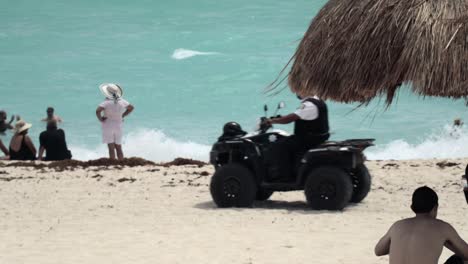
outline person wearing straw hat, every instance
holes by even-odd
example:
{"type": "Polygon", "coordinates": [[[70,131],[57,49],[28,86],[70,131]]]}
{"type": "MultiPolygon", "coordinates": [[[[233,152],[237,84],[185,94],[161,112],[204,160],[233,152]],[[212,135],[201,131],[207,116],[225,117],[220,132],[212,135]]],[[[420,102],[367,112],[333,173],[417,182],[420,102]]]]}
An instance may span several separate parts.
{"type": "Polygon", "coordinates": [[[106,98],[98,107],[96,110],[96,115],[102,126],[102,131],[103,143],[108,145],[109,155],[110,159],[115,159],[116,157],[120,160],[124,158],[122,149],[123,123],[123,118],[130,114],[135,108],[128,102],[122,98],[123,93],[122,89],[119,85],[110,83],[100,84],[100,90],[106,98]]]}
{"type": "Polygon", "coordinates": [[[9,151],[10,156],[10,160],[36,160],[36,149],[31,139],[27,134],[29,129],[32,125],[22,120],[18,120],[15,125],[14,130],[15,133],[10,142],[9,151]]]}

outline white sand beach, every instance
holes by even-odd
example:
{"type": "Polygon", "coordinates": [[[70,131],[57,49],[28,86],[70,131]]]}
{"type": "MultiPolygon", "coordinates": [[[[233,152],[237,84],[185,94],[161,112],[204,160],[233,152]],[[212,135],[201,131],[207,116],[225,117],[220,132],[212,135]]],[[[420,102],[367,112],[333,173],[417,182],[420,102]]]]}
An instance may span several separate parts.
{"type": "MultiPolygon", "coordinates": [[[[422,185],[433,187],[438,193],[440,201],[439,218],[451,223],[464,238],[468,239],[467,205],[462,191],[461,178],[468,159],[454,159],[449,161],[457,164],[443,168],[436,165],[440,160],[428,160],[400,161],[371,161],[367,163],[373,178],[372,191],[361,204],[349,206],[343,212],[315,211],[308,209],[303,192],[275,193],[269,201],[256,203],[253,208],[241,209],[217,209],[213,203],[208,188],[209,180],[213,170],[211,166],[198,167],[194,166],[144,166],[129,168],[111,167],[94,167],[57,172],[51,169],[35,169],[27,167],[7,167],[5,162],[0,164],[0,253],[0,263],[48,264],[53,263],[111,263],[115,264],[158,263],[334,263],[388,263],[388,258],[375,257],[373,251],[375,243],[394,221],[413,215],[409,207],[413,190],[422,185]]],[[[451,252],[444,250],[441,262],[449,256],[451,252]]]]}

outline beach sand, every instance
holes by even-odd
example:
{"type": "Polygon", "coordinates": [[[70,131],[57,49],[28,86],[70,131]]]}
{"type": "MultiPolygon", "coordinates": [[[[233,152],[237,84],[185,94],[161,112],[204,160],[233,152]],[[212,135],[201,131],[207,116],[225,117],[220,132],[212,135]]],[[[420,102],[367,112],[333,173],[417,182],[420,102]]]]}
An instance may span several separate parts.
{"type": "MultiPolygon", "coordinates": [[[[375,257],[373,251],[376,242],[395,221],[413,215],[409,207],[412,193],[418,186],[427,185],[438,191],[440,201],[439,218],[451,223],[459,232],[464,239],[468,239],[467,205],[462,191],[461,178],[468,159],[453,159],[444,169],[435,164],[442,160],[428,160],[400,161],[372,161],[366,162],[373,177],[372,191],[361,204],[349,206],[342,212],[316,211],[308,209],[303,192],[275,193],[269,201],[256,203],[253,208],[239,209],[217,209],[213,203],[208,188],[209,180],[213,170],[211,166],[179,166],[97,167],[59,171],[47,168],[37,169],[29,167],[6,167],[7,162],[0,163],[0,263],[87,263],[133,263],[326,263],[388,263],[388,257],[375,257]]],[[[440,262],[444,261],[451,253],[444,249],[440,262]]]]}

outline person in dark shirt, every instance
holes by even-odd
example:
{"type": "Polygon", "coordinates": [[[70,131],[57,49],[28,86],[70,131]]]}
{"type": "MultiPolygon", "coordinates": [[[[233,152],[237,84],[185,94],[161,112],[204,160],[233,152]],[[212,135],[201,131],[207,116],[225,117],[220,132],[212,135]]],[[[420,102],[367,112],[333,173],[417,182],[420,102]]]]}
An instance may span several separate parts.
{"type": "Polygon", "coordinates": [[[72,156],[70,151],[68,150],[65,138],[65,134],[63,130],[57,128],[57,124],[56,120],[52,120],[47,122],[47,129],[41,133],[39,138],[40,146],[38,158],[39,160],[52,161],[71,159],[72,156]],[[44,160],[43,158],[44,150],[46,153],[44,160]]]}

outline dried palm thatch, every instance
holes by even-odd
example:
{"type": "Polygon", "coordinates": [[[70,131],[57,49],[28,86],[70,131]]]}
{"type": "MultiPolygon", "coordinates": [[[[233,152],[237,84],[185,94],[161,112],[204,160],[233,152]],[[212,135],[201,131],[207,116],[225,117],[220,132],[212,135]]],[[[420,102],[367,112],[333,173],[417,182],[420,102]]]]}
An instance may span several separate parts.
{"type": "Polygon", "coordinates": [[[330,0],[313,20],[299,45],[293,58],[294,62],[289,73],[289,83],[292,91],[308,95],[318,95],[325,99],[330,99],[342,102],[357,102],[366,103],[378,95],[386,96],[386,103],[390,104],[397,89],[403,84],[410,84],[414,93],[425,96],[439,96],[453,98],[468,98],[468,0],[330,0]]]}

